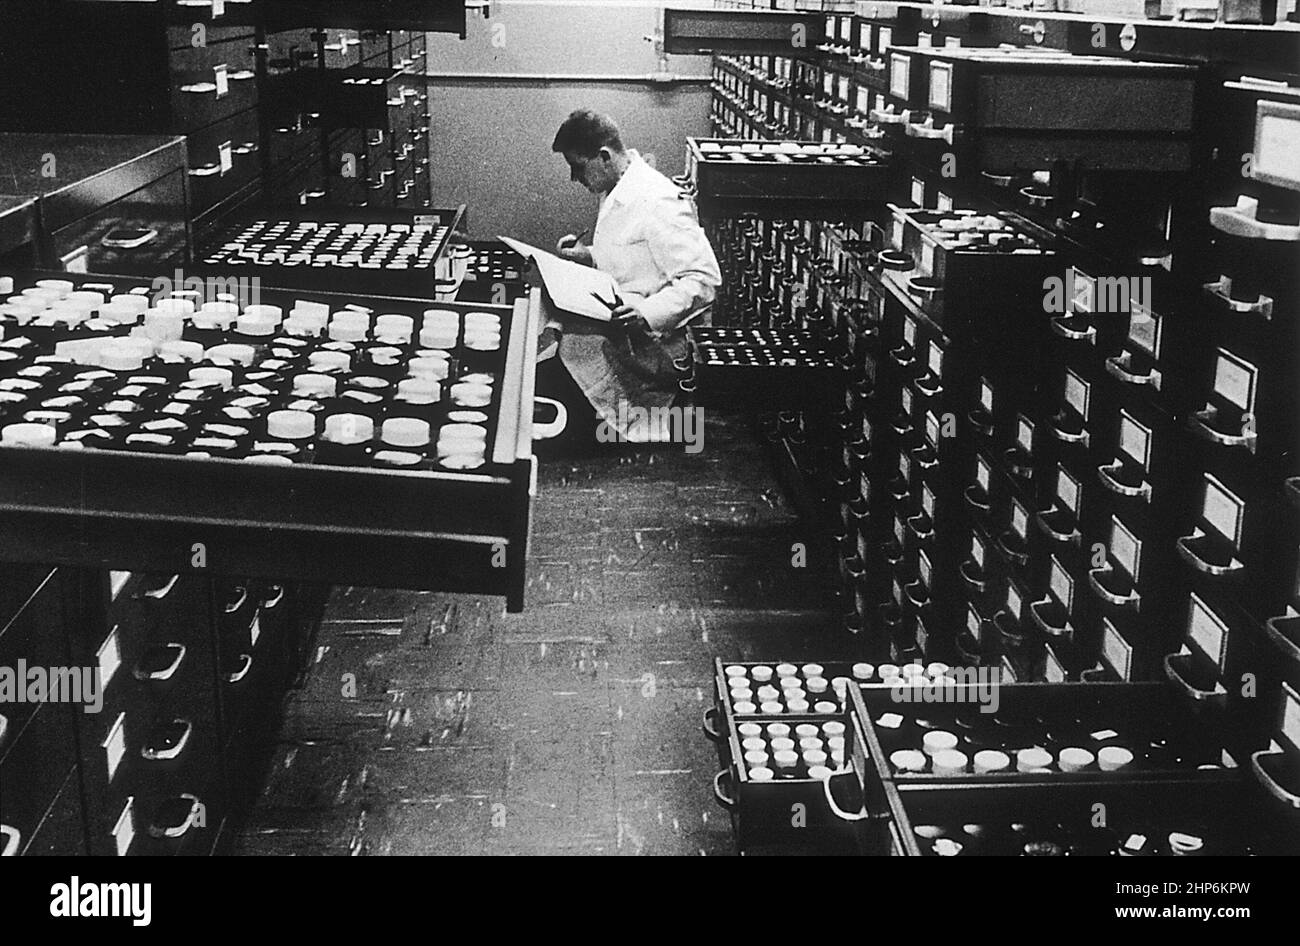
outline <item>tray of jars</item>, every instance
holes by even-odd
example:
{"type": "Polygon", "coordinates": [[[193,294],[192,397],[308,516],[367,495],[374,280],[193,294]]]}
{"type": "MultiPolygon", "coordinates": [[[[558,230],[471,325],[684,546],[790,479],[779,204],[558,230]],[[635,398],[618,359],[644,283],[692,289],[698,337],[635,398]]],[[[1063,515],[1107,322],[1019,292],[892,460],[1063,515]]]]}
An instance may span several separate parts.
{"type": "Polygon", "coordinates": [[[789,406],[807,402],[813,404],[830,397],[841,398],[845,379],[843,352],[816,333],[806,330],[786,329],[690,326],[690,332],[696,399],[704,403],[789,406]]]}
{"type": "Polygon", "coordinates": [[[1282,811],[1248,779],[1188,783],[1184,781],[976,785],[890,785],[894,853],[910,856],[1199,856],[1294,855],[1300,842],[1293,817],[1282,811]]]}
{"type": "Polygon", "coordinates": [[[453,233],[462,224],[463,208],[418,211],[337,208],[326,211],[265,216],[237,221],[216,233],[195,253],[195,272],[259,279],[264,286],[432,298],[440,283],[452,285],[451,261],[444,257],[453,233]]]}
{"type": "Polygon", "coordinates": [[[693,184],[699,212],[707,216],[798,211],[790,216],[805,219],[818,216],[840,217],[861,214],[863,208],[886,200],[891,166],[885,156],[867,147],[844,143],[688,138],[686,171],[693,184]]]}
{"type": "Polygon", "coordinates": [[[985,678],[990,668],[953,669],[943,678],[918,675],[889,686],[850,688],[851,713],[861,720],[873,771],[862,772],[863,778],[905,783],[970,782],[1100,781],[1122,779],[1190,779],[1208,781],[1237,778],[1239,771],[1228,720],[1195,713],[1167,683],[1001,684],[985,678]]]}
{"type": "Polygon", "coordinates": [[[246,576],[511,594],[512,607],[521,603],[531,472],[532,378],[538,304],[534,297],[506,306],[445,304],[431,307],[427,300],[291,290],[262,292],[237,279],[148,280],[24,271],[0,276],[0,528],[10,560],[131,569],[207,568],[246,576]]]}

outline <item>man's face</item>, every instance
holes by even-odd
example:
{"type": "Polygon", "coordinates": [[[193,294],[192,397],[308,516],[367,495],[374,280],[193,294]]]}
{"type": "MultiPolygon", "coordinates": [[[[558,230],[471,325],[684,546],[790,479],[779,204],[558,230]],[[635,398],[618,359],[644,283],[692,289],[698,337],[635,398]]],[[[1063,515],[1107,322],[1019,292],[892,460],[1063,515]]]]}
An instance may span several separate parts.
{"type": "Polygon", "coordinates": [[[595,157],[587,157],[569,150],[563,153],[571,172],[571,180],[582,185],[593,194],[601,195],[609,192],[616,182],[613,173],[611,155],[608,149],[603,148],[595,157]]]}

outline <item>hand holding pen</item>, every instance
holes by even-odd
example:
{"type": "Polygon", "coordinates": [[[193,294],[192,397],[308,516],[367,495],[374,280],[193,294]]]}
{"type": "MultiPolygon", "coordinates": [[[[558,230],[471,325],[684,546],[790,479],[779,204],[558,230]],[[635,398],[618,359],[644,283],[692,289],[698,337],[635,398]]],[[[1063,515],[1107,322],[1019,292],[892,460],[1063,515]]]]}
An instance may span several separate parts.
{"type": "Polygon", "coordinates": [[[576,235],[567,235],[558,240],[556,246],[556,254],[571,261],[586,265],[593,265],[593,259],[589,248],[582,243],[582,239],[588,234],[588,227],[576,235]]]}
{"type": "Polygon", "coordinates": [[[592,296],[609,310],[611,315],[611,322],[622,325],[626,327],[641,319],[640,313],[635,307],[626,303],[616,292],[612,302],[604,298],[596,292],[592,292],[592,296]]]}

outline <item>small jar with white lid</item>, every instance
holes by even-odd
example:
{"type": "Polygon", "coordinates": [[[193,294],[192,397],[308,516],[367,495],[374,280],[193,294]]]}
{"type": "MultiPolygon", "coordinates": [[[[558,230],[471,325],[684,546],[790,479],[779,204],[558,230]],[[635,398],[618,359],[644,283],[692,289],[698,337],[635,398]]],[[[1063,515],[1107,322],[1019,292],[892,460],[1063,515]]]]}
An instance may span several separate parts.
{"type": "Polygon", "coordinates": [[[342,466],[362,466],[368,464],[375,433],[374,419],[363,414],[334,412],[325,416],[322,433],[316,445],[315,463],[342,466]]]}

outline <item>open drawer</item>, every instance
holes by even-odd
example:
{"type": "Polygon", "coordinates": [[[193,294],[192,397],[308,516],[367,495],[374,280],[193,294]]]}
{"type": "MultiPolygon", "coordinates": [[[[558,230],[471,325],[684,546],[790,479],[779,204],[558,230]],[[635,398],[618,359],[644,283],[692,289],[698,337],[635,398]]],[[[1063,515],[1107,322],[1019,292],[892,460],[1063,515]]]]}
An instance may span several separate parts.
{"type": "MultiPolygon", "coordinates": [[[[20,377],[32,405],[7,403],[2,423],[55,430],[54,446],[0,446],[0,542],[9,561],[114,569],[227,574],[246,577],[505,595],[510,611],[522,610],[532,477],[533,385],[540,298],[536,292],[510,307],[442,304],[443,318],[461,333],[469,310],[501,327],[492,349],[470,348],[467,334],[448,344],[449,381],[466,385],[460,393],[483,398],[472,405],[458,394],[426,406],[425,444],[405,454],[424,458],[410,465],[377,437],[397,397],[374,404],[372,438],[335,435],[326,451],[320,419],[295,432],[297,452],[266,463],[265,444],[287,436],[270,430],[273,413],[311,414],[310,395],[301,385],[315,353],[328,350],[321,338],[302,338],[297,362],[283,356],[283,337],[254,338],[239,331],[251,306],[229,327],[183,319],[182,338],[136,365],[117,371],[48,358],[56,344],[65,354],[95,335],[126,334],[126,324],[67,323],[7,313],[5,376],[20,377]],[[450,443],[452,425],[482,442],[477,463],[451,463],[433,449],[433,434],[450,443]],[[468,373],[493,376],[489,386],[459,380],[468,373]],[[231,420],[232,397],[244,404],[244,419],[231,420]],[[27,411],[59,397],[60,411],[27,411]],[[183,390],[201,395],[189,403],[174,396],[183,390]],[[219,380],[205,389],[192,372],[219,380]],[[81,449],[63,449],[84,430],[81,449]],[[31,380],[57,389],[32,391],[31,380]],[[211,354],[219,344],[230,358],[211,354]],[[139,431],[170,431],[140,437],[139,431]]],[[[262,291],[261,307],[337,314],[358,307],[419,323],[429,300],[262,291]]],[[[78,302],[123,312],[111,298],[150,293],[149,281],[30,271],[15,275],[15,294],[41,280],[56,288],[70,282],[78,302]]],[[[421,344],[388,344],[393,380],[411,372],[421,344]]],[[[327,381],[329,411],[359,417],[367,402],[343,399],[327,381]]],[[[364,345],[351,354],[359,373],[382,374],[378,363],[361,361],[364,345]]]]}

